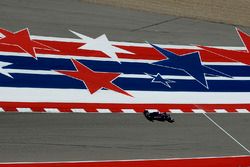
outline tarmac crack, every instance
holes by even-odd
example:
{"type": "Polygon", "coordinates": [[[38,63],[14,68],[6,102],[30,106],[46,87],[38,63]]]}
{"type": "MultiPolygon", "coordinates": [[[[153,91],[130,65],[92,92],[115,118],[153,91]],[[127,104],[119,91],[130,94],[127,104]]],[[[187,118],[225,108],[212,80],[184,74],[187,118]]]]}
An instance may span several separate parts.
{"type": "Polygon", "coordinates": [[[179,19],[182,17],[174,17],[174,18],[166,20],[152,24],[147,25],[139,28],[133,29],[130,31],[133,32],[140,31],[141,30],[152,27],[158,25],[165,23],[174,21],[179,19]]]}
{"type": "Polygon", "coordinates": [[[72,144],[56,143],[47,143],[31,142],[27,143],[23,142],[14,143],[6,142],[0,142],[0,144],[15,145],[36,145],[51,146],[57,146],[70,147],[74,147],[89,148],[111,148],[113,147],[106,146],[94,145],[90,145],[76,144],[72,144]]]}

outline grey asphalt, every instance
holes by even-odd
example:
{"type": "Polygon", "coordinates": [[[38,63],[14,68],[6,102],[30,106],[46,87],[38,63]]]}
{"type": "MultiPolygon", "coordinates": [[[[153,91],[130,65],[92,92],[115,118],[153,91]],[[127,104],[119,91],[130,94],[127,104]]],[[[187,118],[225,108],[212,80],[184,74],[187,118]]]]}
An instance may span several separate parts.
{"type": "MultiPolygon", "coordinates": [[[[49,36],[70,37],[76,37],[67,30],[71,29],[92,37],[96,37],[104,33],[106,33],[110,40],[124,41],[141,42],[147,41],[164,44],[189,44],[218,45],[225,45],[240,46],[241,44],[233,25],[227,25],[220,23],[215,23],[198,20],[194,20],[186,18],[157,14],[132,10],[92,4],[84,2],[84,0],[29,0],[0,0],[0,27],[15,31],[28,27],[33,35],[39,35],[49,36]]],[[[243,30],[250,32],[250,27],[242,27],[243,30]]]]}
{"type": "MultiPolygon", "coordinates": [[[[203,114],[172,114],[177,121],[173,124],[157,122],[153,123],[146,121],[142,114],[39,114],[17,113],[0,113],[0,162],[17,161],[68,161],[124,159],[136,159],[182,157],[218,156],[247,154],[247,152],[212,123],[203,114]]],[[[68,28],[93,37],[106,33],[110,40],[141,42],[147,41],[164,44],[198,44],[209,45],[242,46],[233,25],[228,25],[203,21],[131,10],[106,6],[90,4],[80,0],[56,0],[52,1],[46,0],[0,0],[0,27],[15,31],[28,26],[32,35],[56,36],[61,37],[76,37],[68,31],[68,28]]],[[[250,149],[250,114],[208,114],[213,119],[248,149],[250,149]]],[[[245,32],[250,32],[250,27],[241,27],[245,32]]]]}
{"type": "MultiPolygon", "coordinates": [[[[174,124],[158,122],[153,123],[146,120],[142,114],[43,114],[33,114],[18,113],[14,114],[0,114],[0,161],[62,161],[103,160],[126,159],[142,159],[180,157],[218,156],[247,154],[247,152],[215,126],[202,114],[172,114],[176,121],[174,124]]],[[[246,147],[250,148],[249,124],[250,118],[249,114],[221,114],[217,115],[209,115],[225,128],[246,147]]]]}

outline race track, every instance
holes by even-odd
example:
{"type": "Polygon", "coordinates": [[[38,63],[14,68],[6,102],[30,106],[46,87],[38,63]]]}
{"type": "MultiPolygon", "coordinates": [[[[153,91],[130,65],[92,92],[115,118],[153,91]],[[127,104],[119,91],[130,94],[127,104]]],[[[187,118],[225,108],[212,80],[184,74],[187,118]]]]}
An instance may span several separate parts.
{"type": "MultiPolygon", "coordinates": [[[[63,161],[74,160],[78,161],[87,160],[143,159],[178,157],[191,157],[237,155],[245,155],[249,153],[224,133],[202,114],[172,114],[176,121],[174,124],[156,122],[152,123],[146,120],[142,114],[87,114],[65,113],[60,114],[0,113],[0,162],[21,161],[63,161]]],[[[154,43],[171,44],[191,44],[237,46],[242,46],[233,26],[220,23],[215,23],[150,13],[99,5],[90,4],[80,0],[62,0],[58,1],[40,0],[13,1],[1,0],[0,5],[0,27],[15,31],[26,27],[30,29],[32,35],[67,37],[76,37],[67,30],[71,29],[93,37],[106,33],[110,40],[140,42],[149,41],[154,43]]],[[[244,146],[250,150],[250,114],[207,114],[244,146]]],[[[250,28],[241,27],[245,32],[250,32],[250,28]]]]}
{"type": "MultiPolygon", "coordinates": [[[[238,155],[247,154],[247,152],[211,123],[206,117],[201,114],[172,114],[176,121],[174,124],[158,122],[152,123],[146,120],[142,114],[45,114],[17,114],[1,114],[0,120],[1,124],[0,132],[1,138],[0,161],[41,161],[90,160],[137,159],[144,159],[178,157],[222,156],[227,155],[238,155]]],[[[249,114],[208,114],[218,123],[226,129],[246,147],[250,147],[250,139],[248,126],[250,121],[249,114]]]]}

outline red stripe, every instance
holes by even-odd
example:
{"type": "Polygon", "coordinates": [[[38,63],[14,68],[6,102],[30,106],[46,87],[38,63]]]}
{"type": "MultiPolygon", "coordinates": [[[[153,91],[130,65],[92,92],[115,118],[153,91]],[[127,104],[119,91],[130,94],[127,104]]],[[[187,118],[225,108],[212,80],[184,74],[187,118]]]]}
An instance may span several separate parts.
{"type": "Polygon", "coordinates": [[[40,112],[38,111],[44,112],[44,108],[56,108],[62,112],[71,112],[71,109],[76,108],[83,109],[87,111],[88,112],[97,112],[97,109],[109,109],[113,112],[121,112],[123,108],[124,109],[133,109],[138,112],[142,112],[146,109],[156,109],[163,112],[168,112],[170,108],[171,109],[179,109],[183,111],[184,112],[193,112],[192,109],[203,109],[208,112],[214,112],[214,109],[224,109],[228,111],[229,112],[236,112],[235,108],[236,109],[248,109],[250,112],[250,104],[123,104],[101,103],[59,103],[61,102],[56,103],[36,102],[0,102],[0,107],[4,109],[7,112],[17,111],[16,108],[30,108],[35,111],[40,112]]]}
{"type": "Polygon", "coordinates": [[[246,167],[250,165],[250,156],[246,157],[232,157],[214,158],[210,158],[188,159],[183,159],[157,160],[125,161],[121,161],[99,162],[87,162],[55,163],[41,163],[13,164],[0,164],[0,167],[167,167],[165,166],[172,167],[237,167],[241,166],[242,167],[246,167]]]}
{"type": "MultiPolygon", "coordinates": [[[[36,53],[41,54],[49,54],[65,56],[72,55],[76,56],[89,57],[101,57],[105,58],[109,57],[100,51],[94,51],[77,49],[85,43],[73,42],[52,41],[40,40],[34,40],[51,47],[57,49],[58,51],[49,50],[37,49],[36,47],[36,53]]],[[[129,54],[117,53],[118,57],[120,58],[133,59],[154,60],[161,60],[166,58],[158,52],[152,48],[148,47],[129,46],[125,46],[117,45],[117,47],[124,49],[133,53],[135,53],[133,55],[129,54]]],[[[169,49],[169,50],[178,54],[183,54],[192,52],[196,51],[200,51],[201,55],[201,58],[203,62],[231,62],[231,60],[222,57],[215,54],[213,54],[204,50],[187,49],[183,49],[179,48],[180,49],[169,49]]],[[[9,52],[10,52],[24,53],[24,51],[18,47],[16,46],[7,45],[3,44],[0,44],[0,51],[9,52]]]]}

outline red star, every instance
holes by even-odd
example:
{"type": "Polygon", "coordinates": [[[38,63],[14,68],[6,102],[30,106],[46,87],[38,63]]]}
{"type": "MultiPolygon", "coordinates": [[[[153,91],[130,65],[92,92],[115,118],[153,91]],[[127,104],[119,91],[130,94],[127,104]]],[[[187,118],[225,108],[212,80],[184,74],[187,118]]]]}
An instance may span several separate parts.
{"type": "Polygon", "coordinates": [[[126,95],[133,97],[132,96],[116,85],[112,83],[113,80],[117,78],[120,74],[121,73],[115,73],[101,72],[97,72],[93,71],[76,60],[72,59],[71,60],[74,65],[76,69],[76,71],[72,71],[58,70],[56,71],[63,74],[81,81],[84,82],[90,93],[92,94],[99,90],[103,88],[109,89],[120,93],[126,95]]]}
{"type": "Polygon", "coordinates": [[[3,29],[0,28],[0,33],[6,36],[0,39],[0,43],[6,44],[9,45],[13,45],[17,46],[21,49],[27,53],[29,53],[32,57],[36,59],[36,56],[34,48],[37,48],[49,50],[53,50],[53,48],[49,47],[38,42],[34,41],[30,39],[30,35],[28,29],[23,29],[14,33],[11,32],[7,30],[3,29]]]}
{"type": "Polygon", "coordinates": [[[247,65],[250,65],[250,36],[244,32],[236,28],[236,32],[237,31],[239,36],[240,36],[242,42],[245,46],[246,47],[246,51],[240,51],[230,50],[214,48],[205,46],[197,46],[199,47],[210,52],[223,57],[227,59],[243,63],[247,65]]]}

